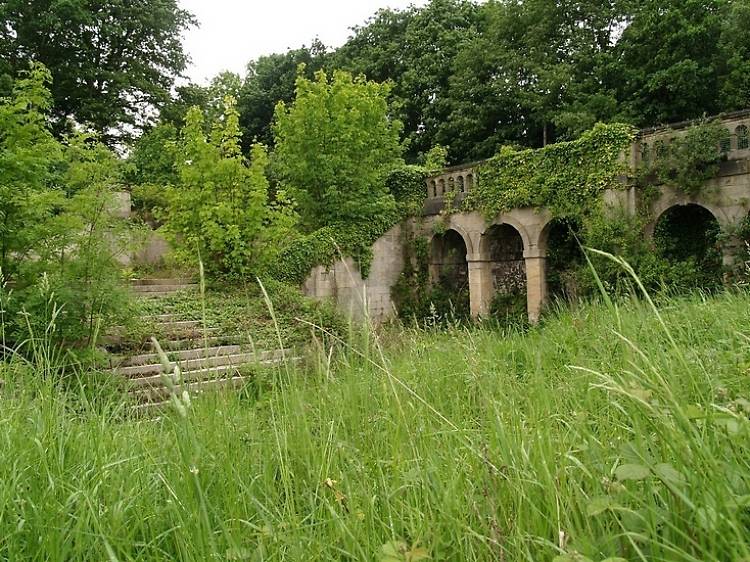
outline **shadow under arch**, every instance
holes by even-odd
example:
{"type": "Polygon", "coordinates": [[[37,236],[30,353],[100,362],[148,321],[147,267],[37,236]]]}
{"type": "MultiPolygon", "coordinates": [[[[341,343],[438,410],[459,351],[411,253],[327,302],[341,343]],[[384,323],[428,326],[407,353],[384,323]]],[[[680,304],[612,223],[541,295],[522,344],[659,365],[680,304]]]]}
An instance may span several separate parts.
{"type": "Polygon", "coordinates": [[[430,241],[429,254],[429,266],[430,290],[428,295],[421,295],[426,298],[433,313],[441,317],[468,318],[470,310],[470,300],[467,257],[468,251],[466,238],[457,230],[450,228],[444,232],[434,235],[430,241]]]}
{"type": "Polygon", "coordinates": [[[492,284],[492,292],[493,298],[489,306],[490,315],[497,318],[518,317],[527,317],[527,275],[524,254],[526,247],[524,237],[521,230],[507,222],[491,225],[480,237],[479,252],[483,260],[492,284]]]}
{"type": "Polygon", "coordinates": [[[577,279],[577,273],[579,269],[585,262],[585,257],[580,242],[582,234],[582,224],[579,218],[571,217],[556,217],[547,222],[540,235],[539,246],[545,249],[547,258],[546,265],[546,277],[548,294],[550,298],[571,302],[579,299],[582,295],[582,290],[577,279]]]}
{"type": "Polygon", "coordinates": [[[666,271],[666,283],[678,289],[691,289],[695,288],[714,289],[721,286],[723,278],[722,254],[719,241],[721,229],[717,216],[705,206],[697,203],[675,204],[663,210],[654,222],[652,239],[655,253],[670,265],[670,269],[666,271]]]}

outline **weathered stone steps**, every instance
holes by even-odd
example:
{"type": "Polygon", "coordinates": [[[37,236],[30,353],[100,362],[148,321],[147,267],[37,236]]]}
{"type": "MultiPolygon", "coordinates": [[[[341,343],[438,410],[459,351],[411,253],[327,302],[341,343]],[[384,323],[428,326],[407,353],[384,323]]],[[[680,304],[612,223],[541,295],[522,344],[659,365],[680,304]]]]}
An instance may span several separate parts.
{"type": "MultiPolygon", "coordinates": [[[[215,357],[225,355],[235,355],[241,353],[248,347],[239,345],[230,345],[226,346],[221,346],[205,348],[204,347],[171,352],[166,353],[172,362],[177,362],[208,357],[215,357]]],[[[156,364],[160,362],[160,356],[156,353],[145,353],[111,361],[116,364],[118,368],[152,364],[156,364]]]]}
{"type": "MultiPolygon", "coordinates": [[[[177,362],[182,370],[187,373],[193,371],[216,367],[231,366],[237,367],[245,365],[262,364],[282,358],[282,352],[271,352],[261,354],[245,353],[198,357],[177,362]]],[[[154,362],[154,363],[116,368],[115,372],[119,375],[131,378],[138,378],[153,375],[159,375],[164,372],[163,364],[154,362]]]]}

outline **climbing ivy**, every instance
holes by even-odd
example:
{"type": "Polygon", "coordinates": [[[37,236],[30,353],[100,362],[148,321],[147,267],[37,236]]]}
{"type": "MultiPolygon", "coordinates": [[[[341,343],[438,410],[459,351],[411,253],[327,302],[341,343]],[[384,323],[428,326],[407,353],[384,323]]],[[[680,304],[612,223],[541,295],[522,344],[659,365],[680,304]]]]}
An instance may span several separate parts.
{"type": "MultiPolygon", "coordinates": [[[[682,134],[674,136],[668,140],[658,139],[652,144],[642,143],[642,161],[636,173],[636,183],[643,190],[647,191],[659,185],[665,185],[676,188],[693,195],[699,191],[706,181],[717,175],[722,157],[719,147],[728,134],[726,130],[719,122],[712,122],[700,122],[690,127],[682,134]]],[[[669,132],[665,132],[665,137],[669,137],[669,132]]]]}
{"type": "Polygon", "coordinates": [[[373,244],[390,229],[404,219],[420,213],[425,197],[425,181],[427,174],[425,167],[410,165],[405,165],[392,170],[385,179],[385,186],[394,197],[397,203],[395,210],[371,217],[366,221],[351,223],[342,223],[326,226],[292,241],[283,253],[273,269],[273,277],[290,283],[301,284],[316,265],[329,266],[342,257],[352,257],[358,264],[363,277],[368,276],[373,255],[372,250],[373,244]]]}
{"type": "Polygon", "coordinates": [[[628,125],[618,124],[599,124],[575,141],[554,144],[538,150],[516,150],[510,147],[503,147],[497,155],[479,166],[480,180],[465,200],[461,210],[476,210],[491,218],[515,208],[530,207],[544,207],[557,217],[572,217],[586,215],[592,208],[592,204],[606,189],[616,187],[618,178],[627,171],[626,164],[621,156],[635,138],[635,129],[628,125]]]}

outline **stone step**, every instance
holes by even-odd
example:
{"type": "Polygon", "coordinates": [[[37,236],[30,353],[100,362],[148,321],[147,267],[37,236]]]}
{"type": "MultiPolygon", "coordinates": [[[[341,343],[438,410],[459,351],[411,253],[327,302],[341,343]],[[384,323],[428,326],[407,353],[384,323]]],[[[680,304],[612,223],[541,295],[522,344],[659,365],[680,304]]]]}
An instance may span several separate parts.
{"type": "Polygon", "coordinates": [[[148,292],[138,292],[134,293],[134,296],[141,299],[156,299],[170,297],[182,292],[181,290],[175,290],[173,291],[162,291],[154,292],[156,291],[148,292]]]}
{"type": "MultiPolygon", "coordinates": [[[[240,343],[239,337],[234,335],[222,337],[221,328],[213,327],[204,328],[195,326],[192,322],[183,326],[174,326],[174,329],[165,329],[158,334],[158,340],[164,340],[163,349],[174,349],[178,350],[199,347],[204,347],[207,340],[209,346],[240,343]]],[[[125,327],[113,327],[110,332],[99,340],[102,346],[112,349],[124,347],[125,342],[125,327]]],[[[127,348],[134,349],[153,349],[152,344],[147,340],[140,341],[130,341],[127,348]]],[[[116,360],[110,363],[117,364],[116,360]]]]}
{"type": "MultiPolygon", "coordinates": [[[[154,388],[134,395],[141,402],[132,407],[132,412],[138,416],[146,417],[162,413],[170,406],[169,393],[166,389],[158,389],[154,388]]],[[[202,394],[206,392],[224,389],[239,389],[246,385],[251,379],[251,377],[237,375],[230,378],[220,379],[195,383],[188,387],[192,397],[202,394]]]]}
{"type": "Polygon", "coordinates": [[[143,278],[139,279],[130,279],[130,285],[134,287],[155,286],[160,286],[191,285],[195,285],[196,283],[194,279],[184,278],[165,278],[161,279],[157,278],[143,278]]]}
{"type": "Polygon", "coordinates": [[[175,331],[187,328],[196,328],[201,327],[203,321],[197,320],[176,320],[166,320],[156,321],[156,325],[160,330],[167,331],[175,331]]]}
{"type": "Polygon", "coordinates": [[[172,285],[150,285],[132,286],[131,289],[137,293],[135,294],[141,294],[146,295],[151,294],[172,293],[180,291],[193,290],[198,288],[198,284],[176,284],[172,285]]]}
{"type": "MultiPolygon", "coordinates": [[[[234,335],[232,336],[210,336],[206,338],[184,339],[168,340],[159,343],[166,352],[196,349],[196,346],[213,347],[233,345],[245,345],[249,343],[245,337],[234,335]]],[[[154,350],[153,344],[149,343],[148,348],[154,350]]]]}
{"type": "Polygon", "coordinates": [[[145,319],[156,323],[179,321],[179,316],[176,314],[161,314],[155,315],[145,317],[145,319]]]}
{"type": "MultiPolygon", "coordinates": [[[[205,379],[197,381],[184,383],[183,388],[188,390],[192,394],[202,393],[208,390],[214,390],[224,388],[240,388],[249,382],[251,377],[227,373],[222,377],[217,376],[212,379],[205,379]]],[[[148,403],[163,402],[169,399],[171,390],[164,386],[155,386],[151,387],[140,388],[131,392],[139,403],[148,403]]]]}
{"type": "MultiPolygon", "coordinates": [[[[169,359],[173,361],[182,361],[207,357],[216,357],[226,355],[234,355],[244,352],[243,346],[237,345],[215,347],[189,349],[172,352],[168,352],[169,359]]],[[[156,353],[148,353],[113,359],[112,364],[121,367],[128,367],[160,363],[160,356],[156,353]]]]}
{"type": "MultiPolygon", "coordinates": [[[[258,354],[250,353],[226,354],[216,356],[200,357],[177,361],[181,368],[185,373],[197,370],[226,366],[240,367],[240,366],[266,362],[281,359],[282,356],[280,352],[270,352],[258,354]]],[[[116,368],[114,372],[119,375],[133,379],[151,375],[156,376],[165,371],[161,363],[151,363],[149,364],[116,368]]]]}

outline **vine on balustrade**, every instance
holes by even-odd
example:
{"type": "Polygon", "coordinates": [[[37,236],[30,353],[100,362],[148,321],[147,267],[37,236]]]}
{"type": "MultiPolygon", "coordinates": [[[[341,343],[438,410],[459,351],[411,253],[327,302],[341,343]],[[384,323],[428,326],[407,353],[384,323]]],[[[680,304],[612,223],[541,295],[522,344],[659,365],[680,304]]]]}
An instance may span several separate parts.
{"type": "Polygon", "coordinates": [[[628,125],[618,124],[599,124],[575,141],[554,144],[538,150],[519,150],[504,146],[498,154],[479,166],[479,182],[467,196],[461,209],[481,211],[486,217],[491,218],[515,208],[532,207],[548,209],[555,217],[576,217],[589,214],[606,189],[619,187],[618,178],[627,172],[627,167],[621,156],[635,138],[635,129],[628,125]]]}
{"type": "MultiPolygon", "coordinates": [[[[684,134],[672,137],[667,141],[661,137],[651,144],[644,141],[641,145],[641,163],[635,173],[636,183],[646,194],[653,193],[659,185],[666,185],[680,190],[690,195],[696,195],[706,182],[717,175],[723,155],[719,147],[727,138],[727,130],[717,121],[702,121],[688,128],[684,134]]],[[[669,137],[670,132],[665,130],[664,137],[669,137]]]]}

